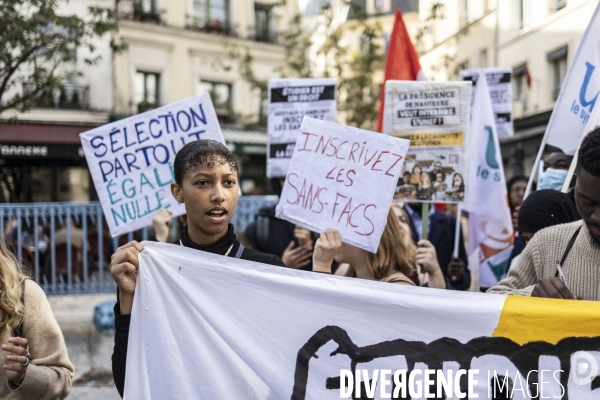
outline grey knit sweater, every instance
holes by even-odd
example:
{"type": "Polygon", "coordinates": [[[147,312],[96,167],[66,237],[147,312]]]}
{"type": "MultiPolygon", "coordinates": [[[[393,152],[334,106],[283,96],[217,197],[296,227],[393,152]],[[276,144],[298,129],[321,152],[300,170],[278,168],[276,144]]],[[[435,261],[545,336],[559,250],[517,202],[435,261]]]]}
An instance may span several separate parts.
{"type": "Polygon", "coordinates": [[[530,296],[534,287],[540,279],[555,276],[556,268],[556,261],[560,261],[573,234],[581,225],[582,228],[562,267],[568,287],[574,295],[580,296],[583,300],[600,300],[600,246],[591,235],[583,221],[578,221],[572,223],[554,226],[542,230],[535,234],[521,255],[518,263],[498,285],[489,289],[486,293],[508,294],[526,296],[530,296]]]}

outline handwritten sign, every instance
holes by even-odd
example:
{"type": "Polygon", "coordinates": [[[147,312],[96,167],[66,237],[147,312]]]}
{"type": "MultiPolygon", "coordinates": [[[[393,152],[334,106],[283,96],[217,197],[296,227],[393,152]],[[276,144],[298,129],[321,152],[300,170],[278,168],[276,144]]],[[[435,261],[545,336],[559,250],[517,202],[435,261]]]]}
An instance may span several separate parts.
{"type": "Polygon", "coordinates": [[[304,117],[296,143],[285,183],[276,212],[279,217],[317,232],[330,228],[339,230],[344,242],[374,253],[377,249],[386,221],[393,195],[409,144],[408,140],[400,139],[364,130],[304,117]]]}
{"type": "Polygon", "coordinates": [[[387,81],[385,88],[385,105],[383,133],[405,139],[410,140],[410,146],[401,176],[397,183],[394,198],[405,201],[452,203],[465,202],[467,192],[468,144],[470,117],[471,82],[450,82],[446,83],[403,81],[387,81]]]}
{"type": "MultiPolygon", "coordinates": [[[[486,79],[495,119],[496,130],[499,138],[514,137],[514,131],[512,115],[512,87],[511,83],[512,67],[500,67],[498,68],[487,68],[483,69],[486,79]]],[[[472,81],[474,86],[476,86],[480,70],[476,69],[460,70],[461,79],[472,81]]],[[[472,101],[470,106],[473,107],[472,101]]]]}
{"type": "Polygon", "coordinates": [[[112,237],[130,232],[151,224],[153,214],[160,208],[166,208],[172,211],[174,216],[185,214],[185,208],[176,201],[170,192],[170,183],[174,181],[173,164],[177,152],[186,144],[192,141],[203,139],[212,139],[225,143],[209,94],[205,93],[200,95],[96,128],[80,134],[85,155],[112,237]]]}
{"type": "Polygon", "coordinates": [[[269,107],[268,130],[269,140],[267,164],[267,177],[282,177],[286,176],[302,120],[305,115],[317,119],[335,122],[336,118],[336,94],[337,84],[335,79],[270,79],[269,84],[269,107]]]}

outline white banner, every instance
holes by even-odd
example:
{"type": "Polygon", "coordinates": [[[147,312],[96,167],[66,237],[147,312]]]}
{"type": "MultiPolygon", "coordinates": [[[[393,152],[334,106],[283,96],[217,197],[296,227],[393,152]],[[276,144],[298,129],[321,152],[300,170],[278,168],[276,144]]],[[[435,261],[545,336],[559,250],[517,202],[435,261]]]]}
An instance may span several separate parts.
{"type": "Polygon", "coordinates": [[[471,126],[469,180],[471,188],[468,201],[463,208],[469,212],[469,230],[468,251],[469,255],[476,253],[479,261],[479,278],[481,286],[486,287],[494,286],[505,276],[509,264],[513,241],[513,231],[503,165],[492,106],[486,80],[481,80],[475,88],[475,96],[471,126]]]}
{"type": "Polygon", "coordinates": [[[597,399],[600,388],[592,390],[592,380],[597,376],[600,359],[600,306],[597,302],[567,301],[439,290],[333,276],[264,265],[202,252],[172,244],[143,242],[129,335],[125,389],[125,400],[174,399],[255,399],[330,400],[344,398],[365,398],[367,388],[375,399],[389,398],[393,389],[402,394],[402,385],[392,385],[394,374],[414,400],[425,398],[425,391],[442,391],[440,376],[451,377],[444,387],[446,398],[505,398],[489,386],[495,374],[513,399],[547,398],[597,399]],[[350,389],[340,387],[341,371],[354,372],[362,394],[351,397],[350,389]]]}
{"type": "Polygon", "coordinates": [[[174,199],[170,191],[170,185],[173,180],[173,163],[177,152],[187,143],[201,139],[213,139],[225,144],[217,117],[208,92],[200,95],[102,126],[80,134],[82,145],[94,184],[99,197],[112,237],[118,236],[152,224],[152,216],[159,208],[168,208],[176,216],[184,214],[186,209],[174,199]]]}
{"type": "Polygon", "coordinates": [[[449,82],[445,83],[405,81],[387,81],[385,85],[385,107],[383,133],[411,141],[401,178],[398,182],[394,198],[408,201],[446,203],[455,203],[464,202],[467,197],[468,185],[467,181],[469,129],[471,93],[471,82],[449,82]]]}
{"type": "Polygon", "coordinates": [[[269,141],[267,155],[267,177],[282,177],[286,176],[302,120],[305,115],[314,118],[327,121],[335,122],[337,107],[337,79],[326,78],[322,79],[269,79],[269,106],[268,129],[269,141]]]}
{"type": "Polygon", "coordinates": [[[277,216],[316,232],[321,232],[329,227],[339,230],[344,242],[374,253],[377,249],[386,222],[394,191],[409,144],[408,140],[398,139],[377,133],[310,118],[304,117],[279,203],[276,209],[277,216]]]}
{"type": "MultiPolygon", "coordinates": [[[[487,68],[483,69],[486,77],[491,102],[494,114],[495,124],[498,138],[514,137],[514,131],[512,115],[512,86],[511,82],[512,68],[508,67],[499,67],[497,68],[487,68]]],[[[460,70],[461,79],[472,81],[474,86],[476,86],[480,70],[474,69],[460,70]]],[[[471,101],[471,107],[473,110],[473,101],[471,101]]],[[[473,99],[475,90],[473,90],[473,99]]]]}
{"type": "Polygon", "coordinates": [[[562,84],[560,93],[554,107],[546,132],[548,144],[559,148],[569,155],[574,155],[580,142],[584,135],[584,129],[600,95],[600,71],[596,69],[600,68],[600,3],[594,13],[584,34],[562,84]]]}

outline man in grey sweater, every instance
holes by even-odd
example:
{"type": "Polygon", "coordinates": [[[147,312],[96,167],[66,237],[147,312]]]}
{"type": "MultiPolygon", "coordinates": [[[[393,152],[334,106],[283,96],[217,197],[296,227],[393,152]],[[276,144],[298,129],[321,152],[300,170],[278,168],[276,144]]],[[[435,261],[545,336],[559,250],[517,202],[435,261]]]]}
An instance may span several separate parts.
{"type": "Polygon", "coordinates": [[[489,289],[487,293],[509,294],[526,296],[567,299],[600,300],[600,127],[596,127],[583,139],[578,153],[577,182],[575,189],[575,201],[582,220],[568,224],[558,225],[544,229],[534,235],[521,255],[518,263],[498,285],[489,289]],[[559,270],[563,273],[562,279],[559,270]]]}

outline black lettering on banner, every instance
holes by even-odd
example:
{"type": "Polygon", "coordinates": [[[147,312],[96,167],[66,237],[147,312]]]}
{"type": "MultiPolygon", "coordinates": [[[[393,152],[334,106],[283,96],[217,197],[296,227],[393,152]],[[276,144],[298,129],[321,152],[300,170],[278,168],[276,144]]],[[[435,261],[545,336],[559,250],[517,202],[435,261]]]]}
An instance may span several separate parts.
{"type": "Polygon", "coordinates": [[[269,147],[270,151],[269,152],[269,158],[276,159],[291,158],[295,147],[295,142],[290,143],[286,143],[270,144],[269,147]]]}
{"type": "Polygon", "coordinates": [[[496,113],[495,115],[495,119],[496,123],[507,123],[511,121],[511,113],[496,113]]]}
{"type": "Polygon", "coordinates": [[[273,88],[271,90],[271,96],[270,103],[283,103],[306,102],[329,100],[335,100],[335,85],[316,85],[314,86],[291,87],[273,88]]]}
{"type": "Polygon", "coordinates": [[[451,116],[456,115],[456,108],[452,107],[446,108],[440,108],[422,109],[418,109],[400,110],[397,112],[398,118],[415,118],[413,117],[421,118],[432,117],[447,116],[451,116]]]}
{"type": "MultiPolygon", "coordinates": [[[[294,377],[294,384],[291,400],[303,400],[312,397],[306,393],[311,359],[316,358],[318,350],[332,340],[339,347],[330,355],[345,354],[351,359],[348,369],[355,373],[358,364],[371,362],[376,359],[401,355],[405,357],[407,364],[407,376],[412,371],[417,363],[425,363],[428,369],[442,370],[444,362],[455,362],[459,365],[458,369],[469,370],[473,359],[487,355],[496,355],[505,357],[512,362],[522,376],[527,376],[530,371],[529,387],[530,393],[536,393],[536,388],[531,386],[537,384],[539,359],[542,356],[556,356],[560,363],[560,384],[566,389],[571,371],[571,354],[580,351],[598,351],[600,347],[600,337],[574,337],[560,340],[556,345],[540,341],[520,345],[507,338],[493,337],[478,337],[464,344],[453,338],[442,338],[427,344],[420,341],[410,341],[399,339],[368,345],[362,347],[355,344],[345,330],[336,326],[327,326],[317,331],[301,348],[298,353],[294,377]]],[[[340,376],[324,378],[325,389],[334,390],[340,389],[340,376]]],[[[467,376],[463,376],[460,382],[461,392],[467,392],[467,376]]],[[[434,383],[431,393],[437,393],[437,383],[434,383]]],[[[597,378],[592,381],[592,387],[598,386],[597,378]]],[[[563,400],[568,400],[568,393],[564,393],[563,400]]]]}
{"type": "Polygon", "coordinates": [[[415,118],[411,119],[411,126],[424,126],[439,125],[443,125],[445,120],[441,117],[434,117],[432,118],[415,118]]]}

